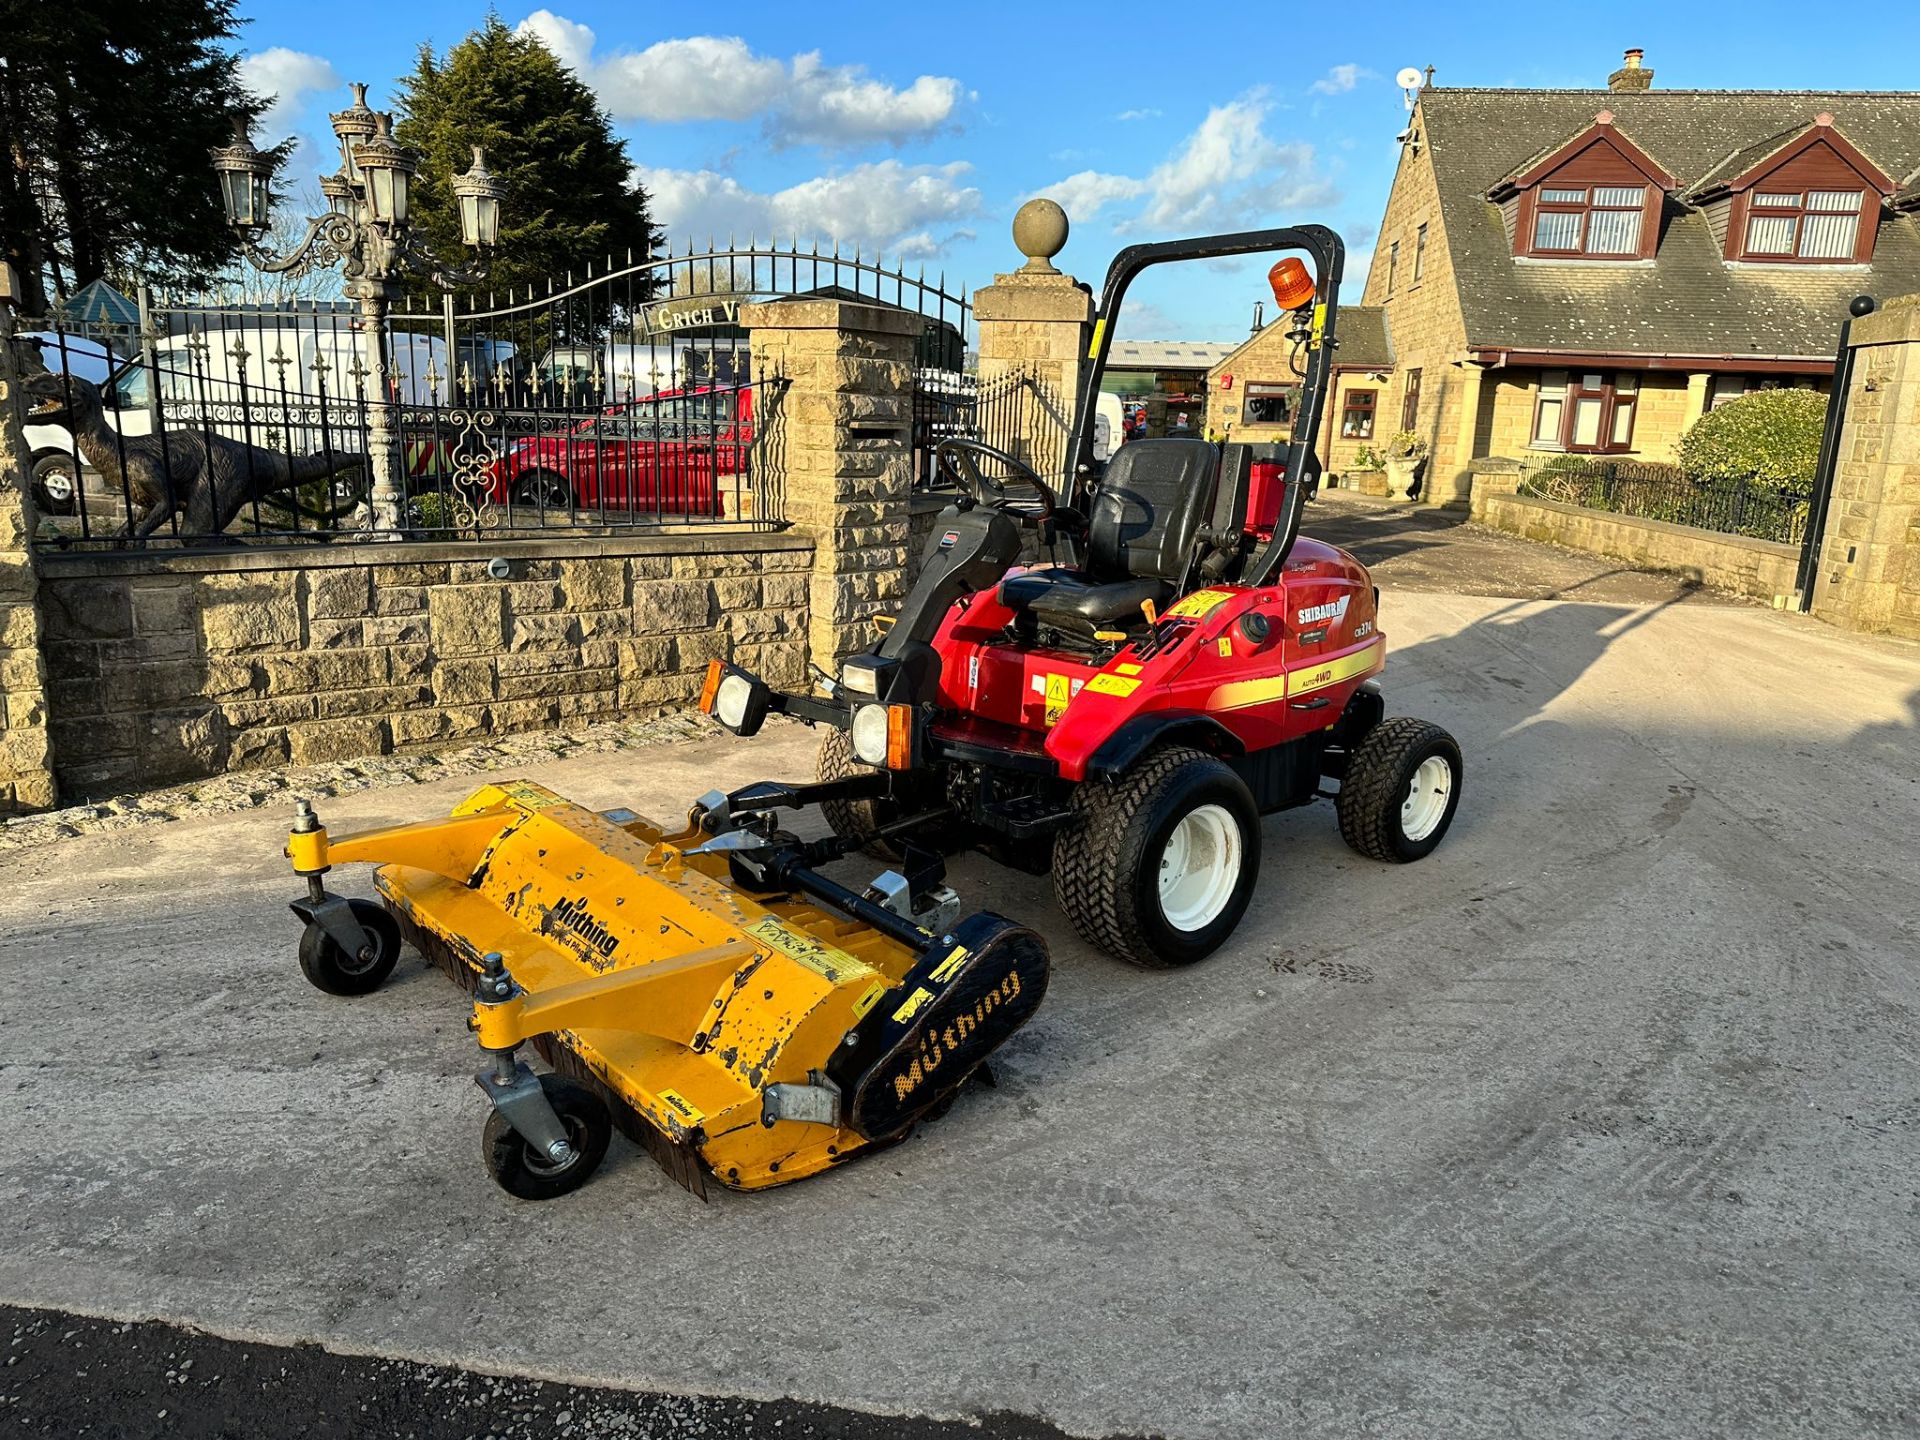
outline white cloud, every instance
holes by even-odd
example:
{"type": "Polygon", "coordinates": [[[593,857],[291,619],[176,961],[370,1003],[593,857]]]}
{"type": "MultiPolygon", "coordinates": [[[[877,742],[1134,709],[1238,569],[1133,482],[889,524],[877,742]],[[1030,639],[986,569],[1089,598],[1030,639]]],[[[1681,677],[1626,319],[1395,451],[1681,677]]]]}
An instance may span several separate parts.
{"type": "Polygon", "coordinates": [[[939,130],[948,122],[964,93],[957,80],[924,74],[902,89],[870,77],[861,65],[827,65],[817,51],[800,54],[787,61],[757,53],[740,37],[700,36],[663,40],[640,51],[596,55],[593,29],[542,8],[521,21],[517,31],[537,37],[593,87],[616,119],[657,121],[742,120],[763,114],[769,138],[777,145],[811,143],[827,146],[856,146],[877,141],[895,143],[939,130]]]}
{"type": "Polygon", "coordinates": [[[940,165],[908,165],[890,158],[811,179],[775,192],[755,192],[720,172],[635,167],[635,176],[651,196],[653,216],[672,235],[723,235],[813,239],[880,250],[891,256],[921,258],[938,254],[954,241],[973,237],[963,223],[980,213],[981,192],[963,182],[971,167],[963,162],[940,165]]]}
{"type": "Polygon", "coordinates": [[[1065,209],[1071,221],[1088,219],[1108,204],[1134,199],[1146,192],[1146,182],[1127,176],[1086,170],[1067,177],[1037,193],[1053,199],[1065,209]]]}
{"type": "Polygon", "coordinates": [[[1125,122],[1156,118],[1162,115],[1163,111],[1157,108],[1138,108],[1125,110],[1119,113],[1114,117],[1116,121],[1125,122]]]}
{"type": "Polygon", "coordinates": [[[239,79],[248,90],[270,103],[258,122],[262,135],[277,143],[295,123],[297,114],[309,94],[341,87],[342,81],[330,62],[321,57],[280,46],[242,57],[239,62],[239,79]]]}
{"type": "Polygon", "coordinates": [[[1144,199],[1146,204],[1116,227],[1121,230],[1223,230],[1274,221],[1286,212],[1326,206],[1338,197],[1334,185],[1316,171],[1313,147],[1305,142],[1274,140],[1264,126],[1273,104],[1264,90],[1257,89],[1229,103],[1215,107],[1177,149],[1143,178],[1084,170],[1038,192],[1060,200],[1072,219],[1084,219],[1109,205],[1144,199]]]}
{"type": "Polygon", "coordinates": [[[1356,64],[1349,63],[1332,66],[1325,76],[1315,82],[1309,87],[1312,92],[1327,95],[1341,94],[1353,91],[1360,80],[1378,78],[1374,73],[1356,64]]]}

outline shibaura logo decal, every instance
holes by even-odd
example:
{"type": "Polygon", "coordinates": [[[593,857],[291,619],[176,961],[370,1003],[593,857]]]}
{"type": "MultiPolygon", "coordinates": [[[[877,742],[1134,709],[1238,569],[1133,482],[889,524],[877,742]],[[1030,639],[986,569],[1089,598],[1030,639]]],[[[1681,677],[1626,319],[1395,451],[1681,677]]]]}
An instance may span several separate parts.
{"type": "Polygon", "coordinates": [[[1343,594],[1339,599],[1330,603],[1304,608],[1297,613],[1296,620],[1298,625],[1304,627],[1323,621],[1339,621],[1346,613],[1352,596],[1343,594]]]}
{"type": "Polygon", "coordinates": [[[555,927],[569,932],[602,957],[611,959],[618,947],[618,940],[590,914],[586,897],[582,896],[576,899],[565,899],[547,911],[547,928],[555,927]]]}
{"type": "Polygon", "coordinates": [[[970,1010],[960,1014],[938,1030],[922,1037],[917,1053],[907,1069],[893,1077],[892,1083],[895,1101],[905,1101],[955,1054],[996,1009],[1017,999],[1022,988],[1018,970],[1010,970],[999,984],[982,995],[970,1010]]]}

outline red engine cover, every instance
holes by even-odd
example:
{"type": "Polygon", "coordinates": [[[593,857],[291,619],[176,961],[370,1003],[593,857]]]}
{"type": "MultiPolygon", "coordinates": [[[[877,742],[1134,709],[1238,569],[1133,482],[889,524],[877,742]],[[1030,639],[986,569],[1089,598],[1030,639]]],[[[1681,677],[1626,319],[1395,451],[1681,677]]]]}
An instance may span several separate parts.
{"type": "Polygon", "coordinates": [[[1001,742],[1049,754],[1066,780],[1084,779],[1088,760],[1104,741],[1135,717],[1166,712],[1210,715],[1253,751],[1284,743],[1335,723],[1357,685],[1381,671],[1385,639],[1378,630],[1373,587],[1366,569],[1344,551],[1304,537],[1298,540],[1276,583],[1256,588],[1223,584],[1196,591],[1173,604],[1155,631],[1160,643],[1146,656],[1129,644],[1101,668],[1072,653],[1019,646],[1006,637],[1012,614],[990,591],[968,597],[949,613],[933,644],[942,656],[941,705],[953,717],[936,724],[937,733],[965,734],[983,721],[1001,742]],[[1255,612],[1268,622],[1264,638],[1255,642],[1239,622],[1255,612]]]}

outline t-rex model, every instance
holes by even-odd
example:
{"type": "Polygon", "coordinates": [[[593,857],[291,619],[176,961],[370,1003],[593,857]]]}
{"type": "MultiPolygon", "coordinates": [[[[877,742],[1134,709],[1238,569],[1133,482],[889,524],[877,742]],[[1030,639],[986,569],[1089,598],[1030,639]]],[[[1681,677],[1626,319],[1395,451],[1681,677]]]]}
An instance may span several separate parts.
{"type": "MultiPolygon", "coordinates": [[[[284,506],[289,502],[277,494],[364,464],[362,453],[342,451],[293,457],[202,430],[183,430],[125,438],[106,423],[99,389],[84,379],[43,371],[26,375],[19,384],[30,423],[65,425],[73,434],[85,460],[145,513],[129,527],[132,537],[145,540],[178,514],[185,534],[220,538],[247,504],[262,499],[284,506]]],[[[328,519],[307,508],[296,506],[302,513],[328,519]]]]}

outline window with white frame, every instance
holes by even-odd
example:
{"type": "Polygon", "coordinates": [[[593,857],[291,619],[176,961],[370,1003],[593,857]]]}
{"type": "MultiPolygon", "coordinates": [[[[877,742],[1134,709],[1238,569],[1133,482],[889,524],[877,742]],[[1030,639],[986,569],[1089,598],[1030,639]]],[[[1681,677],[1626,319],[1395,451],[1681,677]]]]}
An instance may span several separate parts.
{"type": "Polygon", "coordinates": [[[1545,371],[1536,398],[1531,445],[1537,448],[1589,453],[1620,453],[1631,449],[1638,402],[1638,376],[1630,372],[1587,372],[1545,371]]]}

